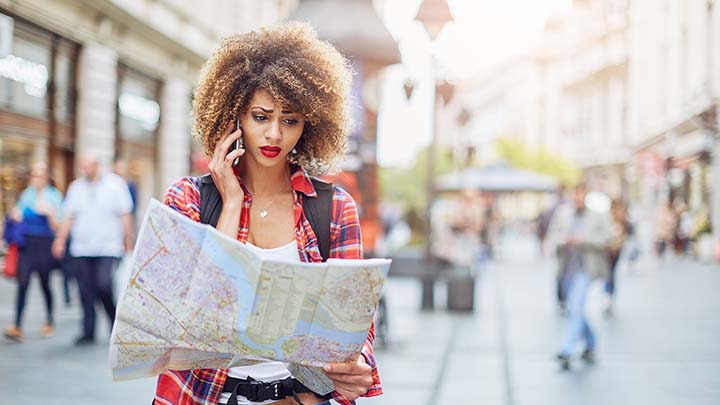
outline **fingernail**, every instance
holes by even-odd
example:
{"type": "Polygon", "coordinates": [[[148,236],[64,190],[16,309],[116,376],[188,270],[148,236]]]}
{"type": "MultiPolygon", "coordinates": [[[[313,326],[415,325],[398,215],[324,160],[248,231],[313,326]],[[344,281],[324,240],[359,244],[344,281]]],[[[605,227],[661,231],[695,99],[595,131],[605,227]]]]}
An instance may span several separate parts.
{"type": "Polygon", "coordinates": [[[330,365],[326,365],[323,367],[324,371],[329,372],[333,369],[331,367],[330,365]]]}

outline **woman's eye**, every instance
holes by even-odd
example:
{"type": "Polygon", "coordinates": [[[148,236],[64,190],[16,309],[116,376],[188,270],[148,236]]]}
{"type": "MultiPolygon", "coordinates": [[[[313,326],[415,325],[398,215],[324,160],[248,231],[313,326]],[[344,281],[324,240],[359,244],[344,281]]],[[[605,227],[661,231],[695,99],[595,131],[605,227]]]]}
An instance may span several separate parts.
{"type": "Polygon", "coordinates": [[[253,118],[257,121],[263,121],[267,120],[267,117],[263,115],[253,115],[253,118]]]}
{"type": "Polygon", "coordinates": [[[287,118],[289,119],[285,119],[286,124],[291,125],[296,125],[298,122],[298,120],[296,119],[287,118]]]}

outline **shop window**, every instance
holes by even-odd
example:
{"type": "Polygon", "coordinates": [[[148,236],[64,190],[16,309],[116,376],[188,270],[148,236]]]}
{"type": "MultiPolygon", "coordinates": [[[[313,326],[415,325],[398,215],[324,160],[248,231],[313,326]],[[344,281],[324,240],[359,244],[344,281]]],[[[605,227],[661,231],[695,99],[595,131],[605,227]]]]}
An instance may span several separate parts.
{"type": "Polygon", "coordinates": [[[50,167],[51,180],[63,191],[73,176],[74,120],[74,68],[78,46],[70,41],[21,19],[0,13],[0,215],[5,215],[15,204],[21,192],[28,184],[28,175],[32,162],[45,161],[50,167]]]}
{"type": "Polygon", "coordinates": [[[28,116],[38,118],[47,118],[47,98],[50,75],[51,47],[51,38],[49,34],[33,28],[19,21],[14,21],[13,39],[10,53],[0,57],[0,108],[16,112],[28,116]]]}
{"type": "Polygon", "coordinates": [[[29,172],[28,162],[32,161],[35,151],[35,147],[32,143],[20,140],[0,137],[0,212],[4,215],[13,208],[21,193],[27,185],[29,172]]]}
{"type": "Polygon", "coordinates": [[[157,100],[159,92],[159,82],[127,67],[121,67],[119,75],[118,108],[120,135],[122,140],[140,143],[154,146],[156,130],[159,126],[160,114],[160,107],[157,100]]]}
{"type": "Polygon", "coordinates": [[[160,92],[160,81],[134,69],[121,64],[118,68],[117,134],[116,143],[116,157],[126,161],[128,172],[128,180],[134,182],[138,188],[138,205],[135,215],[142,215],[144,206],[151,197],[159,198],[159,168],[157,154],[157,133],[160,121],[160,106],[158,101],[160,92]]]}

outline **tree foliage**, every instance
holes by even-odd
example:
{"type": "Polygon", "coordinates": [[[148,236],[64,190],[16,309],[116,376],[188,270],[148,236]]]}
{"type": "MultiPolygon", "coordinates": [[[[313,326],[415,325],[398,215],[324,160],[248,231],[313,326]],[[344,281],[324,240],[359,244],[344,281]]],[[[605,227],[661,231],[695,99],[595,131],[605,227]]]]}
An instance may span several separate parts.
{"type": "MultiPolygon", "coordinates": [[[[429,146],[420,150],[413,165],[406,168],[379,168],[380,187],[383,200],[400,203],[408,210],[413,209],[417,212],[424,212],[427,198],[427,176],[428,154],[429,146]]],[[[457,168],[449,150],[437,148],[435,152],[435,177],[448,173],[457,168]]]]}
{"type": "Polygon", "coordinates": [[[518,139],[506,137],[501,137],[496,141],[495,146],[499,157],[515,167],[549,175],[555,178],[561,183],[568,186],[576,184],[579,180],[581,176],[581,172],[579,168],[569,160],[541,148],[537,149],[528,147],[525,143],[518,139]]]}

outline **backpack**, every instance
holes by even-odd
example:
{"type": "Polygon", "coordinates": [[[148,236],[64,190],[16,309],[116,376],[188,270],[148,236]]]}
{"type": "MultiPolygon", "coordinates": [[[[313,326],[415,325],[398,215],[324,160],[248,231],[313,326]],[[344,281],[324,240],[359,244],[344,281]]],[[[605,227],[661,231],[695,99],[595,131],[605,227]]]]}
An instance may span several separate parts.
{"type": "MultiPolygon", "coordinates": [[[[317,237],[320,252],[323,263],[328,259],[330,248],[330,225],[332,213],[332,202],[334,191],[334,187],[332,183],[328,183],[314,178],[310,178],[317,194],[316,198],[303,196],[302,201],[303,211],[314,232],[317,237]]],[[[222,199],[210,175],[210,173],[199,177],[200,199],[200,222],[206,224],[216,227],[222,208],[222,199]]]]}

